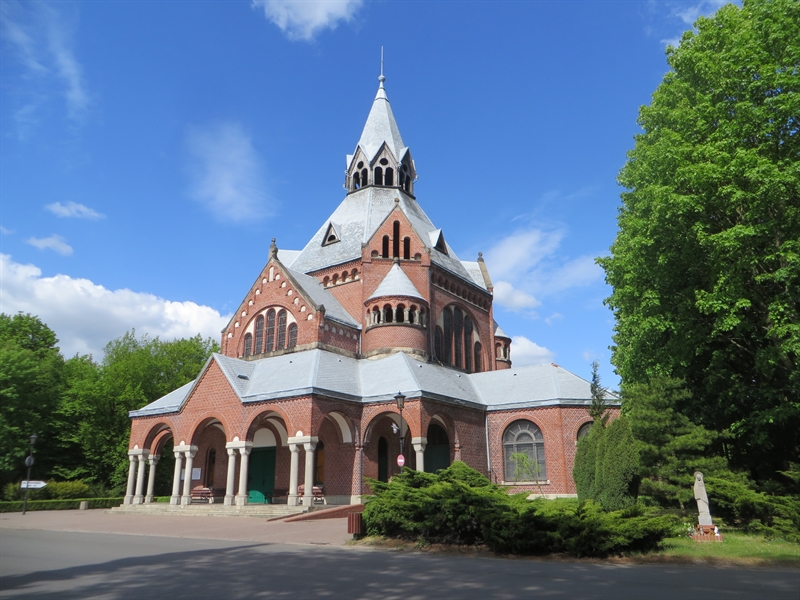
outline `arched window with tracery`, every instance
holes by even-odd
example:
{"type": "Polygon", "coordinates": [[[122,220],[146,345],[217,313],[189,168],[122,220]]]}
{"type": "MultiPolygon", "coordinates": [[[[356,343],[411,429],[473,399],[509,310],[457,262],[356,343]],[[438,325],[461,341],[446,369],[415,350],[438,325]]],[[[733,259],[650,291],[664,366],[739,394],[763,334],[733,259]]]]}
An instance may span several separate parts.
{"type": "Polygon", "coordinates": [[[445,308],[443,312],[443,360],[447,365],[451,364],[452,350],[452,340],[453,332],[452,323],[453,317],[452,312],[449,308],[445,308]]]}
{"type": "Polygon", "coordinates": [[[542,481],[547,479],[543,435],[538,426],[527,420],[516,420],[505,431],[503,437],[504,465],[504,481],[525,482],[542,481]]]}
{"type": "Polygon", "coordinates": [[[434,353],[437,359],[441,362],[445,362],[444,358],[443,345],[443,332],[441,328],[437,326],[434,333],[434,353]]]}
{"type": "Polygon", "coordinates": [[[482,348],[480,342],[476,342],[474,346],[474,372],[482,372],[482,348]]]}
{"type": "Polygon", "coordinates": [[[472,350],[473,346],[473,325],[471,320],[469,317],[465,317],[464,322],[464,352],[465,368],[467,372],[472,372],[473,368],[473,354],[472,350]]]}
{"type": "Polygon", "coordinates": [[[252,334],[247,333],[244,338],[244,356],[249,357],[252,353],[252,340],[253,342],[252,334]]]}
{"type": "Polygon", "coordinates": [[[261,354],[263,347],[264,323],[264,315],[258,315],[256,322],[255,331],[255,335],[254,354],[261,354]]]}
{"type": "Polygon", "coordinates": [[[285,310],[281,310],[278,314],[278,324],[277,349],[281,350],[285,348],[286,337],[287,319],[287,314],[285,310]]]}
{"type": "Polygon", "coordinates": [[[267,330],[265,352],[269,352],[273,351],[274,347],[275,331],[275,320],[276,314],[274,309],[270,309],[267,313],[267,330]]]}
{"type": "Polygon", "coordinates": [[[293,323],[288,326],[288,348],[294,348],[297,344],[298,327],[296,323],[293,323]]]}
{"type": "Polygon", "coordinates": [[[460,308],[456,307],[454,309],[453,329],[454,337],[454,362],[456,367],[461,368],[462,364],[463,332],[463,312],[460,308]]]}

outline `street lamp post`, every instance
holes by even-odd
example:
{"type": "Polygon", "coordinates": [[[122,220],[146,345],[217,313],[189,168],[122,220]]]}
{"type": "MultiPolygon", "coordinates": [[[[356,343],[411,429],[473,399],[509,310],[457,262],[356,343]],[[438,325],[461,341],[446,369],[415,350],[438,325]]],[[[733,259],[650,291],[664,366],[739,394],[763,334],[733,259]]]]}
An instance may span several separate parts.
{"type": "Polygon", "coordinates": [[[30,443],[30,452],[25,461],[25,465],[27,466],[27,476],[22,515],[25,515],[26,513],[31,473],[31,469],[34,463],[33,453],[35,444],[38,436],[36,434],[32,434],[29,439],[30,443]]]}
{"type": "MultiPolygon", "coordinates": [[[[404,422],[403,417],[403,412],[404,404],[406,397],[399,391],[395,398],[396,404],[400,412],[400,452],[400,456],[403,456],[404,448],[404,433],[403,426],[404,422]]],[[[403,462],[404,465],[404,459],[403,462]]]]}

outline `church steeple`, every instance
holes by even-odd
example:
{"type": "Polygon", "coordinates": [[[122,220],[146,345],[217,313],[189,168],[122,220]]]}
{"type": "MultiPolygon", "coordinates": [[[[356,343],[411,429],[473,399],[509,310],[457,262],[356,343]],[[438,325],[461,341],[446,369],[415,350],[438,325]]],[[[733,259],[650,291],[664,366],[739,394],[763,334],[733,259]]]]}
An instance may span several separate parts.
{"type": "Polygon", "coordinates": [[[381,60],[381,71],[378,90],[354,154],[347,156],[347,175],[346,188],[351,192],[372,185],[400,188],[413,196],[413,183],[416,178],[415,167],[408,148],[403,142],[384,87],[383,62],[381,60]]]}

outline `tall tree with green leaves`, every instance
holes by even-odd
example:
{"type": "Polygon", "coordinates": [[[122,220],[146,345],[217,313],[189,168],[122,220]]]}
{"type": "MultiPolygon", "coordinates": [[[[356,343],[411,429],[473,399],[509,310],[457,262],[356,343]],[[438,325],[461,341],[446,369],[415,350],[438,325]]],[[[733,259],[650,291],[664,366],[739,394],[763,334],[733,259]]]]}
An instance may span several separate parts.
{"type": "Polygon", "coordinates": [[[58,348],[55,333],[36,316],[20,313],[12,316],[0,313],[0,485],[19,479],[25,475],[24,461],[29,451],[29,439],[32,434],[38,435],[36,464],[32,476],[38,476],[48,469],[53,451],[53,432],[50,419],[57,406],[63,386],[63,359],[58,348]]]}
{"type": "Polygon", "coordinates": [[[602,386],[599,371],[599,362],[595,360],[592,364],[592,376],[590,386],[591,404],[589,408],[589,413],[594,422],[599,422],[605,424],[608,418],[608,410],[606,404],[606,389],[602,386]]]}
{"type": "Polygon", "coordinates": [[[725,447],[732,464],[747,467],[755,477],[764,479],[800,460],[800,131],[800,3],[795,0],[744,0],[742,7],[726,4],[712,18],[700,18],[677,47],[666,50],[670,71],[653,95],[651,104],[641,108],[638,122],[642,129],[618,178],[623,188],[618,234],[609,256],[598,260],[613,291],[607,302],[616,318],[612,361],[625,384],[647,383],[651,378],[665,376],[684,380],[691,395],[678,409],[692,421],[729,437],[725,447]]]}

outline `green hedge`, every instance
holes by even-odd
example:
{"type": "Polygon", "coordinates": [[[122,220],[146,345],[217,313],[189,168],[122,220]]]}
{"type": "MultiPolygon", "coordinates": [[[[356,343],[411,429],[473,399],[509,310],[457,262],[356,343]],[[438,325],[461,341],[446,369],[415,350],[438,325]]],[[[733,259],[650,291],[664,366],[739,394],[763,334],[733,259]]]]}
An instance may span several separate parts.
{"type": "Polygon", "coordinates": [[[632,551],[647,551],[655,549],[664,538],[678,533],[680,520],[672,516],[656,516],[653,510],[636,504],[621,511],[607,512],[594,501],[579,502],[575,499],[543,500],[528,501],[525,494],[511,495],[462,462],[456,462],[436,475],[406,469],[389,483],[369,481],[374,495],[365,501],[364,517],[367,533],[434,543],[463,544],[484,544],[496,552],[522,554],[566,553],[576,557],[593,556],[598,557],[632,551]]]}
{"type": "MultiPolygon", "coordinates": [[[[80,503],[87,500],[89,509],[100,509],[111,508],[122,505],[123,497],[117,497],[115,498],[95,498],[52,500],[28,500],[27,507],[27,511],[56,510],[76,510],[80,508],[80,503]]],[[[13,501],[11,502],[0,502],[0,513],[15,512],[22,512],[23,508],[23,501],[13,501]]]]}

